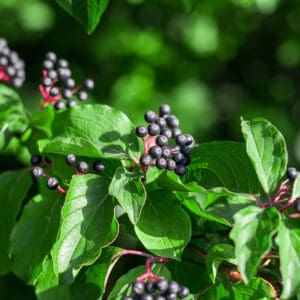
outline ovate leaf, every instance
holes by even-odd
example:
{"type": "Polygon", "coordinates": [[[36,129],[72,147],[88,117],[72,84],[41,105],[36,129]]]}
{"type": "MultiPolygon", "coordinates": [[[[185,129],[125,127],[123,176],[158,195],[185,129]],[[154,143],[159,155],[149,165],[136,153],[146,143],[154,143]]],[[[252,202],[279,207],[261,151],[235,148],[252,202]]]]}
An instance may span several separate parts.
{"type": "Polygon", "coordinates": [[[134,126],[129,120],[126,115],[116,109],[110,107],[105,105],[83,105],[85,106],[76,107],[57,114],[54,120],[52,129],[53,135],[53,139],[39,141],[40,150],[45,153],[53,153],[65,155],[72,153],[76,155],[90,157],[127,158],[133,157],[138,159],[140,155],[139,143],[134,131],[134,126]]]}
{"type": "Polygon", "coordinates": [[[256,174],[247,155],[245,145],[241,143],[233,142],[225,142],[216,142],[204,143],[193,149],[192,150],[190,155],[191,159],[191,163],[187,168],[186,174],[183,178],[183,182],[190,182],[195,181],[202,186],[206,188],[224,187],[232,191],[235,191],[247,193],[258,193],[260,189],[256,174]]]}
{"type": "Polygon", "coordinates": [[[216,282],[215,281],[218,269],[221,263],[225,261],[232,264],[237,265],[237,261],[235,258],[234,252],[234,248],[232,245],[228,244],[221,243],[212,247],[207,254],[206,261],[207,270],[211,279],[214,284],[216,282]]]}
{"type": "Polygon", "coordinates": [[[92,174],[87,175],[75,176],[71,180],[65,203],[61,211],[61,219],[60,234],[53,248],[52,253],[55,273],[63,276],[64,281],[69,282],[73,282],[73,268],[79,270],[81,266],[91,264],[98,258],[101,253],[101,249],[113,242],[117,235],[118,231],[118,224],[114,216],[114,206],[112,198],[108,194],[109,179],[92,174]]]}
{"type": "Polygon", "coordinates": [[[10,265],[8,253],[9,243],[9,238],[13,227],[16,221],[17,216],[21,208],[22,202],[26,196],[30,187],[32,183],[30,171],[26,170],[12,171],[8,171],[0,174],[0,204],[1,208],[0,213],[0,226],[1,230],[0,239],[0,275],[4,275],[5,273],[9,272],[10,265]]]}
{"type": "Polygon", "coordinates": [[[300,224],[299,220],[287,218],[285,218],[280,222],[278,230],[278,234],[276,238],[276,244],[278,245],[280,261],[280,268],[283,281],[283,288],[280,299],[288,299],[292,297],[300,288],[300,278],[299,274],[300,264],[300,224]]]}
{"type": "Polygon", "coordinates": [[[300,176],[297,176],[297,177],[294,182],[293,184],[292,197],[293,198],[295,199],[300,197],[300,176]]]}
{"type": "Polygon", "coordinates": [[[265,120],[252,120],[250,121],[242,121],[241,125],[243,134],[246,142],[247,153],[256,171],[259,180],[265,192],[269,193],[273,192],[286,171],[288,156],[287,158],[287,153],[285,141],[281,133],[269,122],[265,120]]]}
{"type": "Polygon", "coordinates": [[[62,195],[50,191],[44,196],[39,195],[30,200],[24,209],[20,219],[13,229],[11,236],[11,245],[10,250],[12,265],[12,271],[20,278],[24,281],[30,284],[33,284],[42,270],[42,266],[45,256],[49,254],[52,246],[55,240],[59,225],[60,211],[64,201],[62,195]]]}
{"type": "Polygon", "coordinates": [[[118,201],[121,206],[127,214],[130,220],[133,224],[137,223],[146,200],[146,192],[144,187],[141,181],[141,174],[133,173],[128,172],[125,168],[120,167],[117,171],[110,185],[109,190],[110,195],[114,196],[118,201]]]}
{"type": "Polygon", "coordinates": [[[158,256],[168,257],[176,259],[180,259],[180,257],[184,248],[191,238],[191,224],[190,219],[186,212],[180,207],[180,203],[174,199],[174,196],[169,192],[159,190],[149,194],[147,201],[142,211],[139,221],[135,226],[135,230],[136,234],[145,247],[154,254],[158,256]]]}
{"type": "Polygon", "coordinates": [[[271,239],[276,231],[279,221],[279,216],[278,211],[274,208],[268,209],[264,209],[254,206],[250,206],[237,212],[234,216],[235,223],[230,236],[233,240],[235,244],[235,255],[238,261],[238,266],[244,281],[248,283],[250,277],[254,276],[261,261],[261,257],[269,251],[272,245],[271,239]]]}
{"type": "Polygon", "coordinates": [[[84,27],[88,34],[90,34],[93,32],[100,21],[101,17],[105,10],[108,4],[109,0],[56,0],[64,9],[81,23],[84,27]]]}

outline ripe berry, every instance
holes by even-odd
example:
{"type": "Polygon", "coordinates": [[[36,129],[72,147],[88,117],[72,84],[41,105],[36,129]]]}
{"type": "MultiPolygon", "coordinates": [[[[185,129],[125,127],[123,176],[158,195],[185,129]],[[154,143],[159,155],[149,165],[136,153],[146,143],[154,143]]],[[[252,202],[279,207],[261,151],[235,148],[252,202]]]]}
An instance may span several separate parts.
{"type": "Polygon", "coordinates": [[[160,117],[160,118],[155,119],[154,123],[155,122],[158,126],[159,125],[161,129],[165,128],[167,124],[165,119],[160,117]]]}
{"type": "Polygon", "coordinates": [[[186,136],[184,134],[180,134],[175,137],[175,141],[177,145],[185,145],[187,141],[186,136]]]}
{"type": "Polygon", "coordinates": [[[294,210],[299,213],[300,213],[300,199],[298,198],[297,198],[294,203],[294,210]]]}
{"type": "Polygon", "coordinates": [[[158,134],[159,134],[160,130],[159,124],[158,126],[156,123],[150,123],[148,127],[148,131],[149,135],[154,136],[158,134]]]}
{"type": "Polygon", "coordinates": [[[154,298],[154,300],[166,300],[165,296],[161,295],[156,295],[154,298]]]}
{"type": "Polygon", "coordinates": [[[168,143],[168,139],[167,137],[163,135],[160,135],[156,137],[156,143],[157,145],[162,147],[167,145],[168,143]]]}
{"type": "Polygon", "coordinates": [[[50,190],[54,190],[58,187],[59,183],[57,179],[54,177],[50,177],[47,182],[47,186],[50,190]]]}
{"type": "Polygon", "coordinates": [[[151,294],[155,292],[156,290],[156,285],[155,283],[157,282],[153,281],[147,281],[145,284],[145,286],[146,292],[151,293],[151,294]]]}
{"type": "Polygon", "coordinates": [[[69,65],[67,60],[65,59],[59,59],[57,63],[58,67],[61,68],[68,68],[69,65]]]}
{"type": "Polygon", "coordinates": [[[64,81],[64,86],[68,89],[73,89],[75,86],[75,80],[72,78],[66,78],[64,81]]]}
{"type": "Polygon", "coordinates": [[[94,87],[95,85],[93,80],[91,79],[86,79],[83,84],[84,89],[88,90],[89,91],[93,89],[94,89],[94,87]]]}
{"type": "Polygon", "coordinates": [[[180,286],[179,289],[178,293],[177,294],[178,297],[182,299],[189,296],[190,292],[188,288],[184,286],[180,286]]]}
{"type": "Polygon", "coordinates": [[[134,298],[130,296],[126,296],[121,299],[123,300],[134,300],[134,298]]]}
{"type": "Polygon", "coordinates": [[[66,106],[69,108],[74,107],[78,104],[77,103],[75,100],[71,99],[69,99],[66,104],[66,106]]]}
{"type": "Polygon", "coordinates": [[[93,167],[94,171],[99,172],[104,172],[105,168],[105,167],[104,163],[100,160],[96,160],[93,165],[93,167]]]}
{"type": "Polygon", "coordinates": [[[31,164],[33,165],[37,165],[41,163],[42,161],[42,157],[39,155],[32,155],[31,158],[31,164]]]}
{"type": "Polygon", "coordinates": [[[156,160],[156,165],[158,169],[166,169],[167,167],[167,162],[165,158],[161,157],[156,160]]]}
{"type": "Polygon", "coordinates": [[[165,293],[168,289],[168,280],[164,279],[161,279],[157,281],[156,284],[157,290],[163,293],[164,291],[165,293]]]}
{"type": "Polygon", "coordinates": [[[143,137],[147,135],[148,133],[148,131],[146,127],[144,126],[137,126],[136,129],[136,135],[140,137],[143,137]]]}
{"type": "Polygon", "coordinates": [[[43,68],[47,70],[53,69],[54,65],[52,61],[50,60],[45,60],[43,63],[43,68]]]}
{"type": "Polygon", "coordinates": [[[165,104],[164,104],[160,106],[159,109],[159,113],[161,116],[165,115],[169,115],[171,113],[171,109],[169,105],[165,104]]]}
{"type": "Polygon", "coordinates": [[[173,128],[172,131],[172,135],[175,139],[176,137],[176,136],[181,134],[181,130],[178,128],[173,128]]]}
{"type": "Polygon", "coordinates": [[[38,168],[37,166],[33,168],[32,171],[31,171],[34,178],[38,179],[42,177],[43,177],[44,172],[43,168],[39,167],[38,168]]]}
{"type": "Polygon", "coordinates": [[[169,140],[172,136],[172,131],[168,128],[163,128],[160,133],[160,134],[166,136],[169,140]]]}
{"type": "Polygon", "coordinates": [[[152,158],[159,158],[162,154],[162,148],[156,145],[155,145],[151,147],[149,153],[150,154],[152,158]]]}
{"type": "Polygon", "coordinates": [[[195,142],[193,136],[189,134],[185,134],[186,140],[186,145],[188,145],[192,147],[193,145],[194,147],[195,142]]]}
{"type": "Polygon", "coordinates": [[[54,70],[49,70],[47,74],[48,77],[53,80],[57,78],[57,72],[54,70]]]}
{"type": "Polygon", "coordinates": [[[57,57],[55,53],[53,52],[47,52],[45,56],[46,60],[49,60],[53,62],[56,62],[57,57]]]}
{"type": "Polygon", "coordinates": [[[154,300],[154,297],[150,294],[144,294],[140,296],[139,299],[140,300],[154,300]]]}
{"type": "Polygon", "coordinates": [[[171,293],[177,293],[179,290],[179,284],[175,281],[169,281],[168,288],[168,292],[171,293]]]}
{"type": "Polygon", "coordinates": [[[179,125],[179,120],[173,115],[171,115],[166,118],[167,123],[170,128],[177,128],[179,125]]]}
{"type": "Polygon", "coordinates": [[[59,68],[58,67],[57,72],[59,79],[63,80],[71,76],[71,71],[69,69],[65,68],[59,68]]]}
{"type": "Polygon", "coordinates": [[[177,164],[179,164],[183,162],[185,157],[181,152],[176,152],[174,155],[174,159],[177,164]]]}
{"type": "Polygon", "coordinates": [[[57,110],[62,110],[66,109],[66,105],[64,101],[60,100],[58,101],[54,104],[54,108],[57,110]]]}
{"type": "Polygon", "coordinates": [[[148,111],[144,114],[144,118],[146,122],[150,123],[155,121],[156,117],[156,113],[153,111],[150,110],[148,111]]]}
{"type": "Polygon", "coordinates": [[[80,161],[77,165],[77,171],[84,174],[88,172],[89,171],[89,167],[87,163],[84,161],[80,161]]]}
{"type": "Polygon", "coordinates": [[[180,152],[186,156],[190,153],[191,149],[190,146],[186,145],[184,145],[180,148],[180,152]]]}
{"type": "Polygon", "coordinates": [[[179,176],[181,176],[185,174],[186,170],[185,166],[183,165],[177,165],[175,169],[175,173],[179,176]]]}
{"type": "Polygon", "coordinates": [[[51,86],[52,82],[51,78],[47,77],[44,77],[42,80],[42,84],[47,87],[47,86],[51,86]]]}
{"type": "Polygon", "coordinates": [[[74,166],[76,163],[76,156],[74,154],[70,154],[66,156],[65,159],[66,163],[71,166],[74,166]]]}
{"type": "Polygon", "coordinates": [[[162,147],[162,157],[167,158],[171,158],[172,154],[170,148],[166,147],[168,146],[163,146],[165,147],[162,147]]]}
{"type": "Polygon", "coordinates": [[[70,99],[71,98],[73,94],[71,90],[69,89],[64,89],[63,88],[62,93],[63,98],[68,99],[70,99]]]}
{"type": "Polygon", "coordinates": [[[191,160],[189,156],[184,156],[184,158],[182,162],[182,163],[184,166],[188,166],[190,164],[191,160]]]}
{"type": "Polygon", "coordinates": [[[175,293],[168,293],[170,294],[166,294],[166,300],[177,300],[177,294],[175,293]]]}
{"type": "Polygon", "coordinates": [[[175,161],[171,159],[167,159],[167,169],[170,170],[175,170],[177,165],[176,166],[176,162],[175,161]]]}
{"type": "Polygon", "coordinates": [[[152,157],[148,154],[143,154],[140,158],[140,164],[143,166],[148,166],[150,165],[152,161],[152,157]]]}
{"type": "Polygon", "coordinates": [[[17,88],[21,87],[24,81],[24,79],[20,78],[13,78],[11,82],[12,85],[17,88]]]}
{"type": "Polygon", "coordinates": [[[59,91],[58,87],[52,87],[50,91],[50,95],[52,96],[56,96],[59,95],[59,91]]]}
{"type": "Polygon", "coordinates": [[[297,178],[298,174],[298,172],[296,168],[290,167],[289,169],[288,167],[286,174],[288,178],[292,181],[293,181],[297,178]]]}
{"type": "Polygon", "coordinates": [[[143,282],[139,281],[136,281],[132,283],[132,290],[135,294],[140,295],[142,295],[144,293],[145,287],[143,282]]]}
{"type": "Polygon", "coordinates": [[[83,101],[87,100],[88,96],[87,92],[83,90],[79,90],[77,93],[77,98],[82,101],[83,101]]]}

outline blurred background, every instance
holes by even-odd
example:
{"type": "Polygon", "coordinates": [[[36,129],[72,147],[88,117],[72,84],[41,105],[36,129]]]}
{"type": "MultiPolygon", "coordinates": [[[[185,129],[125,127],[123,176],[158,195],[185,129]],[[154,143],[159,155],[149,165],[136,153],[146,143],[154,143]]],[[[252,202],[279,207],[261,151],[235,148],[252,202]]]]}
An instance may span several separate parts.
{"type": "MultiPolygon", "coordinates": [[[[68,59],[76,79],[80,82],[87,77],[93,78],[97,84],[90,102],[104,103],[120,109],[127,114],[135,124],[144,123],[143,114],[147,109],[157,110],[159,104],[166,103],[170,104],[181,122],[181,126],[184,132],[194,134],[198,143],[214,140],[242,140],[240,129],[240,117],[249,118],[261,116],[269,120],[285,135],[288,146],[291,165],[299,167],[300,159],[300,2],[296,0],[221,0],[125,0],[111,1],[99,25],[93,34],[88,36],[79,23],[66,13],[52,0],[0,0],[0,35],[7,39],[11,48],[17,51],[26,62],[27,80],[23,88],[19,91],[27,108],[31,110],[38,109],[41,98],[38,91],[38,85],[41,79],[41,65],[47,50],[55,51],[59,57],[68,59]]],[[[0,293],[12,282],[15,286],[16,282],[9,276],[0,282],[0,293]]],[[[21,295],[16,295],[14,299],[25,299],[24,291],[21,295]]],[[[28,300],[32,291],[28,290],[28,300]]]]}

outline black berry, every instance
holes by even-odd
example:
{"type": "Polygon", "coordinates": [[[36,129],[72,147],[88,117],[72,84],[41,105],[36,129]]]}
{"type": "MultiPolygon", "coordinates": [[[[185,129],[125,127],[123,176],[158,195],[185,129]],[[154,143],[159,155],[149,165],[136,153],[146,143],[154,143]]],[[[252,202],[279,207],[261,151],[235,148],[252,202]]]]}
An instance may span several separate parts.
{"type": "Polygon", "coordinates": [[[181,299],[182,299],[189,296],[190,292],[188,288],[184,286],[180,286],[179,289],[178,293],[177,291],[177,296],[181,299]]]}
{"type": "Polygon", "coordinates": [[[140,158],[140,164],[143,166],[147,166],[151,165],[152,159],[152,157],[148,154],[143,154],[140,158]]]}
{"type": "Polygon", "coordinates": [[[187,139],[185,135],[184,134],[180,134],[175,137],[175,141],[177,145],[185,145],[187,141],[187,139]]]}
{"type": "Polygon", "coordinates": [[[66,163],[71,166],[74,166],[76,163],[76,156],[74,154],[70,154],[66,156],[65,159],[66,163]]]}
{"type": "Polygon", "coordinates": [[[57,110],[62,110],[66,109],[66,105],[64,101],[60,100],[59,100],[54,104],[54,108],[57,110]]]}
{"type": "Polygon", "coordinates": [[[136,128],[136,132],[137,136],[142,137],[146,136],[148,133],[148,131],[146,127],[144,126],[137,126],[136,128]]]}
{"type": "Polygon", "coordinates": [[[164,291],[165,293],[168,289],[168,280],[164,279],[161,279],[157,281],[156,284],[157,290],[163,293],[164,291]]]}
{"type": "Polygon", "coordinates": [[[177,128],[179,125],[179,121],[175,116],[171,115],[166,118],[167,123],[170,128],[177,128]]]}
{"type": "Polygon", "coordinates": [[[155,292],[156,290],[156,281],[147,281],[145,284],[145,289],[147,293],[151,293],[151,294],[155,292]]]}
{"type": "Polygon", "coordinates": [[[84,161],[80,161],[79,163],[78,161],[77,168],[78,172],[85,174],[86,173],[89,171],[89,165],[84,161]]]}
{"type": "Polygon", "coordinates": [[[87,92],[83,90],[79,90],[77,93],[77,98],[82,101],[83,101],[87,100],[88,96],[87,92]]]}
{"type": "Polygon", "coordinates": [[[159,125],[161,129],[165,128],[167,124],[165,119],[160,117],[160,118],[155,119],[154,123],[155,122],[158,126],[159,125]]]}
{"type": "Polygon", "coordinates": [[[84,89],[88,90],[89,91],[93,89],[94,89],[94,87],[95,85],[93,80],[91,79],[86,79],[83,84],[84,89]]]}
{"type": "Polygon", "coordinates": [[[297,178],[298,174],[298,172],[296,168],[290,167],[289,169],[288,167],[286,174],[288,178],[292,181],[293,181],[297,178]]]}
{"type": "Polygon", "coordinates": [[[160,133],[160,126],[155,123],[150,123],[148,127],[148,131],[149,135],[154,136],[155,136],[160,133]]]}
{"type": "Polygon", "coordinates": [[[167,169],[170,170],[175,170],[177,165],[176,166],[176,162],[175,161],[171,159],[167,159],[167,169]]]}
{"type": "Polygon", "coordinates": [[[46,53],[45,57],[48,61],[49,60],[53,62],[56,62],[57,57],[55,53],[53,52],[49,52],[47,53],[46,53]]]}
{"type": "Polygon", "coordinates": [[[158,169],[166,169],[167,167],[167,162],[165,158],[161,157],[156,160],[156,165],[158,169]]]}
{"type": "Polygon", "coordinates": [[[42,161],[42,157],[39,155],[32,155],[31,158],[31,164],[33,165],[37,165],[41,163],[42,161]]]}
{"type": "Polygon", "coordinates": [[[38,179],[42,177],[43,177],[44,173],[44,172],[43,168],[39,167],[37,167],[37,166],[33,168],[32,171],[31,171],[34,178],[38,179]]]}
{"type": "Polygon", "coordinates": [[[191,149],[190,146],[186,145],[184,145],[180,148],[180,152],[186,156],[190,153],[191,149]]]}
{"type": "Polygon", "coordinates": [[[66,102],[66,106],[69,108],[74,107],[78,104],[77,103],[75,100],[71,99],[70,99],[66,102]]]}
{"type": "Polygon", "coordinates": [[[144,293],[145,287],[143,282],[139,281],[136,281],[132,283],[132,290],[135,294],[140,295],[142,295],[144,293]]]}
{"type": "Polygon", "coordinates": [[[166,136],[169,140],[172,136],[172,131],[168,128],[163,128],[160,133],[160,134],[166,136]]]}
{"type": "Polygon", "coordinates": [[[148,110],[150,111],[148,111],[144,114],[144,118],[146,122],[150,123],[155,121],[156,117],[156,115],[154,111],[148,110]]]}
{"type": "Polygon", "coordinates": [[[104,163],[100,160],[96,160],[93,165],[93,167],[94,171],[99,172],[104,172],[105,168],[105,167],[104,163]]]}
{"type": "Polygon", "coordinates": [[[185,174],[186,170],[185,166],[183,165],[177,165],[175,169],[175,173],[179,176],[183,176],[185,174]]]}
{"type": "Polygon", "coordinates": [[[160,106],[159,109],[159,114],[162,116],[169,115],[171,113],[171,109],[169,105],[165,104],[164,104],[160,106]]]}
{"type": "Polygon", "coordinates": [[[159,146],[155,145],[151,147],[149,153],[150,154],[152,158],[159,158],[162,154],[162,148],[159,146]]]}
{"type": "Polygon", "coordinates": [[[58,187],[59,183],[57,179],[54,177],[50,177],[47,182],[47,186],[50,190],[54,190],[58,187]]]}
{"type": "Polygon", "coordinates": [[[157,135],[156,142],[157,145],[162,147],[167,145],[168,143],[168,139],[167,137],[163,135],[159,135],[158,137],[157,135]]]}

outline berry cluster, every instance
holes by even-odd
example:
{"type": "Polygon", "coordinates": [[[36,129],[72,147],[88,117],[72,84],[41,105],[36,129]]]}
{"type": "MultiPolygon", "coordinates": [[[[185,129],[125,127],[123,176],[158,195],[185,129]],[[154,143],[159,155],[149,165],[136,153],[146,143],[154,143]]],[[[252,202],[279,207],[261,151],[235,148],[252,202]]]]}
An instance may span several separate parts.
{"type": "Polygon", "coordinates": [[[6,39],[2,38],[0,38],[0,81],[5,82],[11,84],[13,86],[18,88],[22,86],[25,80],[25,64],[23,60],[19,58],[18,53],[14,51],[11,50],[8,46],[6,39]]]}
{"type": "Polygon", "coordinates": [[[87,100],[88,96],[88,91],[91,91],[94,87],[94,81],[91,79],[87,79],[84,81],[82,86],[76,86],[75,81],[71,76],[72,74],[69,65],[68,61],[65,59],[58,59],[56,54],[53,52],[48,52],[45,57],[45,59],[43,62],[43,77],[42,82],[39,86],[40,91],[44,100],[41,105],[42,108],[48,103],[52,104],[56,110],[60,110],[76,106],[78,104],[74,98],[75,95],[79,101],[83,101],[87,100]]]}
{"type": "Polygon", "coordinates": [[[189,296],[190,292],[188,288],[182,285],[180,285],[175,281],[169,281],[165,279],[160,279],[158,280],[154,280],[143,282],[138,280],[132,283],[131,290],[131,295],[123,297],[122,300],[170,300],[183,299],[189,296]]]}
{"type": "Polygon", "coordinates": [[[173,171],[180,176],[184,175],[186,171],[186,166],[190,165],[190,159],[189,154],[191,149],[195,144],[194,138],[189,134],[183,134],[179,128],[179,122],[175,115],[171,115],[171,109],[169,105],[165,104],[159,107],[159,114],[157,114],[153,111],[150,110],[145,113],[144,120],[150,124],[147,126],[136,126],[136,135],[143,138],[144,146],[144,152],[140,158],[140,164],[142,167],[143,171],[146,171],[147,167],[156,165],[157,168],[161,169],[165,169],[173,171]]]}
{"type": "MultiPolygon", "coordinates": [[[[34,178],[38,179],[44,177],[48,177],[47,183],[47,187],[51,190],[56,190],[65,195],[67,191],[62,188],[59,184],[58,179],[44,172],[43,166],[48,167],[52,167],[51,161],[46,158],[44,163],[41,155],[32,155],[31,159],[31,163],[33,167],[31,172],[34,178]]],[[[70,154],[65,157],[66,163],[71,166],[75,166],[77,175],[85,174],[89,172],[89,165],[85,161],[81,161],[77,162],[76,156],[74,154],[70,154]]],[[[93,171],[100,173],[105,170],[105,166],[101,160],[96,160],[93,164],[93,171]]]]}

